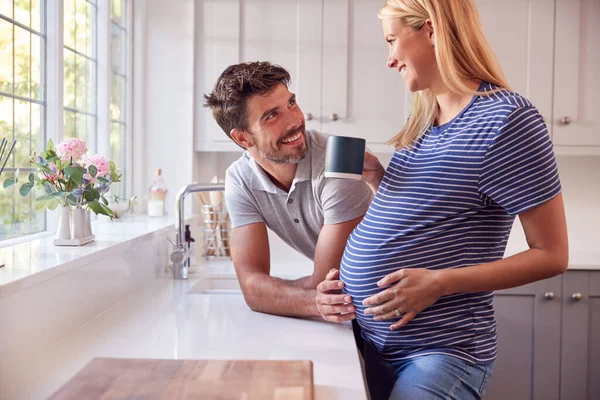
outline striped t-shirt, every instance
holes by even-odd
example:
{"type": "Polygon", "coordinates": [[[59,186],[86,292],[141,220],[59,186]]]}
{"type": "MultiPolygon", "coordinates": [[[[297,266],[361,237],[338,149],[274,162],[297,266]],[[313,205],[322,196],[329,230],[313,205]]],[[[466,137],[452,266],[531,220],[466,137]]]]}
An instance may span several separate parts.
{"type": "MultiPolygon", "coordinates": [[[[476,95],[465,109],[451,121],[441,126],[432,126],[410,148],[396,151],[365,217],[349,237],[341,264],[341,277],[356,307],[357,320],[366,339],[373,343],[387,360],[400,360],[428,354],[445,354],[481,364],[495,359],[497,335],[493,304],[493,292],[461,293],[442,297],[435,304],[421,312],[405,326],[395,332],[388,329],[395,320],[375,322],[372,315],[364,315],[363,299],[382,291],[375,283],[390,272],[405,268],[425,268],[429,269],[460,268],[494,261],[502,258],[515,215],[548,201],[560,193],[561,188],[550,138],[542,117],[527,99],[503,89],[490,95],[476,95]]],[[[478,91],[487,91],[499,88],[483,82],[478,91]]]]}

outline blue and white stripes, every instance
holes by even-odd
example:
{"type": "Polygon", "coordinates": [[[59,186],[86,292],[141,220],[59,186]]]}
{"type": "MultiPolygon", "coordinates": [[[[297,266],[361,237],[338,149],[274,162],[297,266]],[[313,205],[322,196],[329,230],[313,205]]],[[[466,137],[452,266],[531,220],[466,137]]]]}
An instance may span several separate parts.
{"type": "MultiPolygon", "coordinates": [[[[412,147],[395,153],[366,216],[350,236],[342,259],[341,277],[357,308],[357,319],[363,330],[363,335],[375,345],[387,359],[398,360],[426,354],[449,354],[472,362],[485,363],[496,357],[496,329],[493,305],[493,293],[461,293],[443,297],[398,331],[389,331],[390,321],[378,322],[363,314],[362,300],[380,291],[375,282],[390,273],[403,268],[426,268],[431,269],[458,268],[486,263],[502,258],[515,215],[549,200],[560,192],[560,185],[550,138],[542,118],[529,101],[512,92],[500,90],[489,95],[475,96],[471,102],[455,119],[444,125],[430,128],[412,147]]],[[[483,82],[479,91],[488,91],[498,88],[483,82]]]]}

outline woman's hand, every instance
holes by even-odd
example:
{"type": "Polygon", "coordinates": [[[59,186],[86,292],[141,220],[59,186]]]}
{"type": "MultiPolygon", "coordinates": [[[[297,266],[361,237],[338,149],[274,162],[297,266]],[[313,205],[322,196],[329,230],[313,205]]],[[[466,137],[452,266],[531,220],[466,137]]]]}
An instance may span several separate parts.
{"type": "Polygon", "coordinates": [[[365,314],[374,316],[374,321],[379,321],[402,318],[390,326],[390,330],[396,330],[405,325],[424,309],[434,304],[443,294],[442,281],[440,271],[435,271],[424,269],[401,269],[386,276],[377,283],[381,287],[389,286],[387,289],[364,300],[363,305],[372,307],[365,308],[365,314]]]}
{"type": "Polygon", "coordinates": [[[365,152],[364,162],[363,167],[363,179],[368,185],[371,189],[373,193],[376,193],[383,176],[385,172],[385,170],[376,156],[369,152],[365,152]]]}
{"type": "Polygon", "coordinates": [[[316,301],[319,312],[324,319],[331,322],[342,322],[351,320],[356,318],[355,307],[351,304],[352,298],[348,295],[342,293],[341,290],[345,285],[339,278],[339,269],[331,269],[328,273],[324,280],[317,287],[317,292],[316,301]]]}

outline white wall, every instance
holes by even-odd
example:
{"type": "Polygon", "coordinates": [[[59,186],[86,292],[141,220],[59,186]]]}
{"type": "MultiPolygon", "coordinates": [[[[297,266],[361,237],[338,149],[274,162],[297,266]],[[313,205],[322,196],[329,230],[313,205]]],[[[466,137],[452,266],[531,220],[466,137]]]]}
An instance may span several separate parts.
{"type": "MultiPolygon", "coordinates": [[[[591,264],[600,265],[600,157],[558,156],[557,160],[564,198],[569,240],[570,256],[569,265],[575,265],[591,264]]],[[[509,255],[527,249],[527,244],[520,224],[517,218],[513,227],[506,254],[509,255]]]]}
{"type": "Polygon", "coordinates": [[[194,0],[146,0],[141,2],[135,2],[134,15],[134,41],[136,48],[134,63],[134,102],[136,106],[134,113],[134,157],[135,173],[138,182],[134,189],[144,204],[147,200],[147,191],[158,168],[162,169],[164,178],[169,189],[168,206],[168,214],[173,216],[176,192],[183,186],[192,182],[193,175],[194,55],[194,0]]]}

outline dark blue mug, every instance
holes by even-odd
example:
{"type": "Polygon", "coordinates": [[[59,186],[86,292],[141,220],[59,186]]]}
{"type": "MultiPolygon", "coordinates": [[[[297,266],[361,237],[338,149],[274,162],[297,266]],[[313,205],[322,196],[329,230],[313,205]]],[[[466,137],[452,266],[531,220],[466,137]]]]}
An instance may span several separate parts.
{"type": "Polygon", "coordinates": [[[362,176],[366,143],[365,139],[361,138],[338,136],[328,136],[326,144],[325,167],[324,174],[326,178],[338,178],[356,180],[361,180],[362,176]]]}

